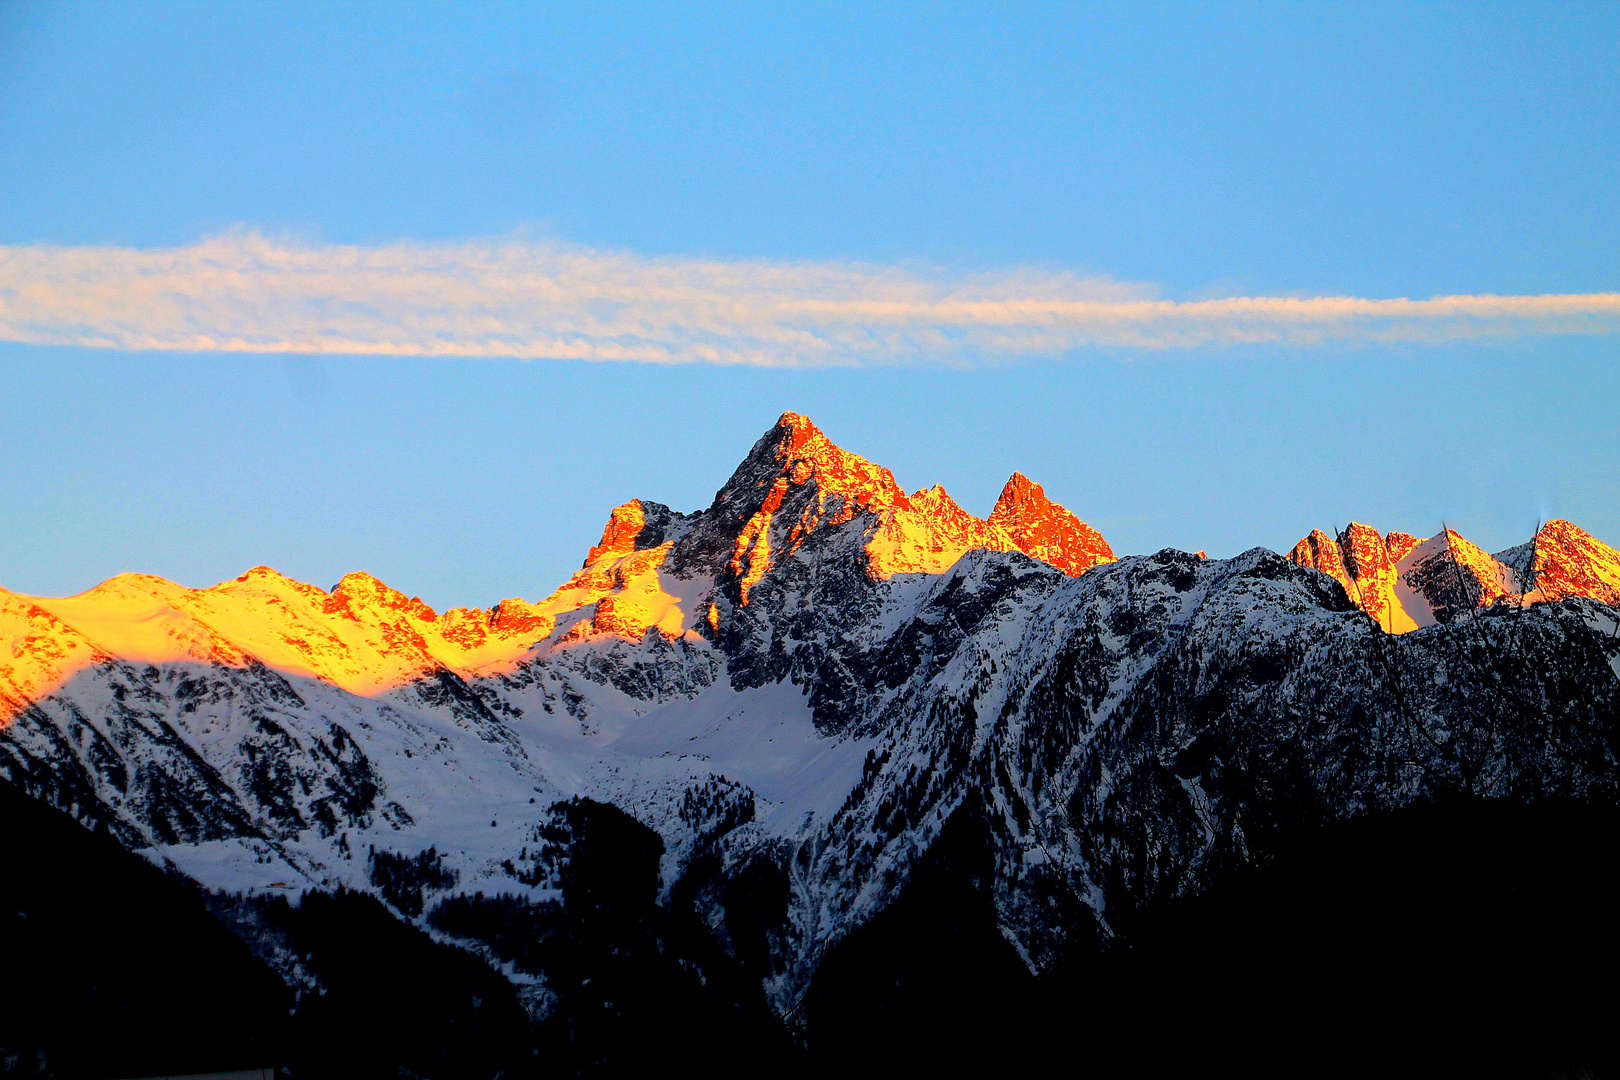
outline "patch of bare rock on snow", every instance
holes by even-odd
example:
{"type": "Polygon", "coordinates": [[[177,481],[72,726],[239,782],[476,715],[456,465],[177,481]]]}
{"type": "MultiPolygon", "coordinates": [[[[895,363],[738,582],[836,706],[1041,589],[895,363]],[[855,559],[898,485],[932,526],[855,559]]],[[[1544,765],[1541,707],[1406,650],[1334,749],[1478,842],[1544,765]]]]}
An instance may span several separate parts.
{"type": "Polygon", "coordinates": [[[439,612],[361,572],[324,591],[262,567],[203,590],[131,573],[66,599],[0,593],[0,776],[211,889],[247,896],[343,887],[381,896],[418,927],[448,897],[478,893],[554,901],[567,880],[572,799],[611,805],[658,835],[659,902],[688,904],[757,978],[779,1015],[796,1007],[829,949],[894,902],[949,822],[971,816],[982,831],[997,925],[1032,971],[1111,933],[1144,904],[1195,893],[1268,852],[1279,819],[1343,820],[1447,792],[1614,799],[1617,777],[1606,739],[1618,694],[1620,554],[1565,521],[1548,522],[1529,543],[1491,556],[1448,529],[1428,540],[1354,523],[1335,535],[1314,531],[1286,557],[1259,548],[1222,560],[1172,550],[1118,558],[1100,534],[1016,473],[986,519],[969,514],[938,486],[907,495],[888,470],[836,446],[807,418],[787,413],[754,446],[708,508],[687,514],[641,499],[616,508],[580,570],[547,598],[439,612]],[[377,866],[432,851],[403,894],[377,866]]]}

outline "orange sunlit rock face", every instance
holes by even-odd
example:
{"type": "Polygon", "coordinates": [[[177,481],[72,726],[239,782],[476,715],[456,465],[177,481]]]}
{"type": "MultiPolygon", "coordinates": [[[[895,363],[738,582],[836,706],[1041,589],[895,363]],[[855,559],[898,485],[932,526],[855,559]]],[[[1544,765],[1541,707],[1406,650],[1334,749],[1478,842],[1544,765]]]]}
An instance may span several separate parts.
{"type": "Polygon", "coordinates": [[[1296,563],[1328,573],[1343,585],[1348,595],[1384,629],[1393,633],[1415,629],[1417,625],[1396,593],[1396,556],[1392,555],[1387,539],[1369,526],[1353,522],[1335,539],[1317,529],[1298,544],[1290,557],[1296,563]]]}
{"type": "Polygon", "coordinates": [[[363,572],[348,574],[329,592],[261,566],[210,588],[192,589],[146,575],[124,574],[74,598],[38,598],[0,592],[0,636],[11,641],[11,661],[0,666],[0,692],[18,703],[109,657],[157,664],[190,661],[240,666],[256,662],[281,671],[320,679],[353,693],[371,696],[444,670],[466,677],[497,674],[535,657],[590,642],[641,641],[650,634],[700,645],[717,638],[735,605],[748,605],[753,590],[812,537],[847,528],[872,582],[910,573],[943,573],[970,550],[1023,551],[1074,576],[1114,556],[1104,540],[1019,473],[1012,476],[988,521],[969,514],[938,485],[906,496],[889,470],[835,445],[804,416],[787,412],[753,449],[706,512],[683,515],[655,502],[633,500],[615,508],[581,569],[543,601],[508,599],[488,609],[459,607],[441,613],[363,572]]]}
{"type": "Polygon", "coordinates": [[[871,515],[862,550],[870,578],[881,581],[902,573],[942,573],[971,549],[1021,550],[1075,575],[1114,556],[1098,533],[1046,498],[1037,486],[1016,475],[997,510],[1013,528],[966,513],[939,485],[906,496],[889,470],[836,446],[806,417],[786,412],[717,496],[715,507],[705,513],[694,548],[724,542],[729,559],[726,570],[738,584],[742,603],[777,560],[790,557],[811,534],[847,524],[860,515],[871,515]]]}
{"type": "Polygon", "coordinates": [[[1004,531],[962,510],[940,485],[921,491],[883,511],[866,545],[869,574],[880,581],[901,573],[943,573],[968,551],[978,549],[1006,551],[1016,549],[1016,544],[1004,531]]]}
{"type": "MultiPolygon", "coordinates": [[[[857,575],[877,583],[901,574],[942,574],[970,550],[1021,551],[1074,576],[1115,558],[1105,540],[1020,473],[1011,476],[987,520],[965,511],[938,485],[906,495],[889,470],[834,445],[808,418],[787,412],[753,449],[705,511],[684,515],[655,502],[633,500],[615,508],[581,569],[543,601],[505,600],[490,608],[452,608],[442,613],[364,573],[348,574],[329,592],[261,566],[207,589],[190,589],[149,575],[121,574],[76,597],[50,598],[0,594],[0,703],[10,714],[81,670],[115,659],[152,664],[187,662],[241,667],[256,663],[370,696],[447,671],[466,678],[503,675],[539,657],[663,640],[701,651],[724,637],[729,622],[813,539],[821,552],[858,556],[857,575]]],[[[1482,606],[1576,595],[1620,603],[1620,554],[1567,521],[1551,521],[1528,544],[1491,556],[1449,529],[1428,540],[1353,523],[1336,537],[1315,530],[1293,549],[1291,561],[1333,576],[1365,613],[1392,634],[1453,619],[1482,606]]]]}
{"type": "Polygon", "coordinates": [[[525,621],[538,629],[543,619],[555,622],[574,612],[582,613],[560,638],[561,645],[605,635],[639,642],[650,629],[670,639],[694,632],[699,598],[709,585],[709,579],[677,578],[664,569],[675,542],[674,536],[683,535],[691,516],[674,513],[661,504],[634,500],[613,509],[599,544],[591,548],[585,565],[550,597],[519,612],[514,601],[502,605],[502,617],[525,621]],[[506,604],[514,605],[508,616],[506,604]]]}
{"type": "Polygon", "coordinates": [[[1620,599],[1620,554],[1567,521],[1548,522],[1530,543],[1491,556],[1450,528],[1427,540],[1396,531],[1383,536],[1368,526],[1355,522],[1334,538],[1317,529],[1298,543],[1289,557],[1293,562],[1329,574],[1341,583],[1352,600],[1388,632],[1398,633],[1439,622],[1448,622],[1468,612],[1503,601],[1523,603],[1572,595],[1587,596],[1613,603],[1620,599]]]}
{"type": "Polygon", "coordinates": [[[636,499],[613,509],[600,543],[589,550],[585,562],[587,567],[606,556],[626,555],[637,549],[636,541],[646,527],[646,515],[640,499],[636,499]]]}
{"type": "Polygon", "coordinates": [[[1531,544],[1504,553],[1528,580],[1537,594],[1550,600],[1567,596],[1588,596],[1613,604],[1620,604],[1620,553],[1568,521],[1555,519],[1546,523],[1538,532],[1531,544]]]}
{"type": "Polygon", "coordinates": [[[1400,532],[1393,531],[1385,535],[1385,542],[1386,550],[1391,561],[1397,563],[1404,558],[1421,543],[1422,539],[1414,535],[1400,532]]]}
{"type": "Polygon", "coordinates": [[[1288,557],[1295,564],[1317,570],[1332,577],[1345,587],[1347,592],[1352,591],[1353,585],[1345,569],[1343,555],[1336,540],[1317,528],[1298,542],[1288,557]]]}
{"type": "Polygon", "coordinates": [[[988,520],[990,524],[1006,531],[1020,550],[1055,566],[1071,576],[1076,576],[1097,565],[1115,560],[1115,555],[1101,534],[1060,505],[1049,500],[1040,486],[1016,471],[1007,482],[988,520]]]}

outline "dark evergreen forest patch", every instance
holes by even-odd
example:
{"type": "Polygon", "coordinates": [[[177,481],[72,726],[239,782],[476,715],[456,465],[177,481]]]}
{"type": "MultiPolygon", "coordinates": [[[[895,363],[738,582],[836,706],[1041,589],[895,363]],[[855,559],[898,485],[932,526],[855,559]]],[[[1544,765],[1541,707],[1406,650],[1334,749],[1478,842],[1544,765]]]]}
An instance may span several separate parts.
{"type": "MultiPolygon", "coordinates": [[[[679,886],[659,905],[659,837],[616,807],[581,799],[553,806],[542,821],[560,899],[457,894],[431,908],[429,924],[475,949],[437,943],[373,896],[351,892],[211,900],[230,925],[251,928],[260,953],[284,949],[317,984],[294,993],[210,912],[199,892],[59,812],[0,785],[12,841],[0,885],[0,972],[13,992],[0,1017],[0,1064],[9,1075],[111,1078],[281,1064],[292,1078],[598,1076],[670,1071],[690,1062],[720,1071],[857,1075],[973,1069],[1072,1076],[1559,1077],[1620,1075],[1613,1033],[1620,959],[1620,812],[1573,802],[1439,801],[1290,836],[1267,865],[1238,872],[1202,896],[1117,914],[1108,930],[1089,922],[1072,940],[1093,942],[1037,980],[997,926],[993,892],[996,818],[972,799],[952,817],[891,907],[834,948],[791,1017],[798,1040],[766,1009],[759,985],[766,963],[748,947],[751,911],[763,928],[777,923],[787,886],[760,868],[747,896],[728,896],[719,932],[699,919],[688,901],[702,885],[679,886]],[[537,1025],[512,984],[475,951],[542,979],[553,1005],[537,1025]]],[[[1074,898],[1048,897],[1060,919],[1090,919],[1074,898]]]]}
{"type": "Polygon", "coordinates": [[[68,816],[0,782],[0,817],[7,831],[0,880],[0,981],[7,997],[0,1011],[0,1071],[16,1076],[87,1077],[143,1076],[255,1067],[278,1062],[286,1044],[291,993],[236,937],[211,916],[195,887],[132,854],[104,832],[90,831],[68,816]]]}
{"type": "Polygon", "coordinates": [[[368,853],[368,870],[371,883],[388,903],[408,917],[420,916],[424,907],[424,893],[429,890],[443,890],[453,887],[458,880],[455,871],[445,867],[435,848],[429,848],[412,857],[372,847],[368,853]]]}
{"type": "Polygon", "coordinates": [[[818,1072],[848,1061],[945,1068],[969,1062],[1005,1069],[1088,1077],[1198,1076],[1293,1077],[1620,1077],[1617,1028],[1620,958],[1620,811],[1567,802],[1518,803],[1459,799],[1427,804],[1293,836],[1269,865],[1241,872],[1199,898],[1149,907],[1122,919],[1099,950],[1081,952],[1039,982],[1022,969],[999,933],[982,884],[988,840],[974,816],[958,814],[896,903],[831,951],[805,1002],[811,1065],[818,1072]]]}
{"type": "Polygon", "coordinates": [[[532,1025],[511,983],[479,957],[439,942],[402,920],[372,895],[339,889],[336,893],[306,892],[295,905],[281,897],[254,900],[256,924],[272,938],[289,945],[319,984],[319,990],[301,995],[283,1061],[294,1080],[310,1078],[371,1077],[488,1078],[534,1074],[539,1056],[532,1025]]]}
{"type": "Polygon", "coordinates": [[[657,905],[662,842],[657,834],[615,806],[576,798],[550,807],[540,830],[562,899],[540,904],[518,896],[459,895],[441,900],[428,915],[430,924],[448,934],[481,942],[521,971],[542,975],[556,1002],[538,1034],[540,1055],[554,1075],[617,1075],[667,1071],[684,1062],[725,1073],[767,1068],[777,1072],[796,1069],[798,1054],[783,1025],[767,1009],[761,989],[691,911],[657,905]]]}

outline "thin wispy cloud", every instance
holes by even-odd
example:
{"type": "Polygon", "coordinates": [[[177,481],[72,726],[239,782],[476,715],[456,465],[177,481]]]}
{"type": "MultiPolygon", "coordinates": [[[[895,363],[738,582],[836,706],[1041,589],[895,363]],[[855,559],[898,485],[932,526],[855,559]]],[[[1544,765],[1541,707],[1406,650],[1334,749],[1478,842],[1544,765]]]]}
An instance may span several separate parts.
{"type": "Polygon", "coordinates": [[[112,247],[0,246],[0,340],[130,350],[448,357],[562,358],[646,362],[804,366],[964,360],[1058,354],[1087,345],[1164,350],[1266,342],[1287,344],[1441,342],[1474,337],[1613,333],[1620,329],[1620,293],[1525,296],[1462,295],[1417,299],[1257,296],[1183,302],[1159,299],[1151,287],[1037,269],[974,275],[855,263],[740,261],[663,258],[522,240],[378,246],[300,245],[239,231],[176,249],[142,250],[112,247]]]}

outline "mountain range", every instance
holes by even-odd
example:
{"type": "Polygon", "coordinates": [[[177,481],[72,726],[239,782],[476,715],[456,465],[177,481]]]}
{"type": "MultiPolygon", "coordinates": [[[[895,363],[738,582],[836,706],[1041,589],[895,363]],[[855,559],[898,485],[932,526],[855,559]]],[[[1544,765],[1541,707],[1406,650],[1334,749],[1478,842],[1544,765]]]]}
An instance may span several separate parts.
{"type": "MultiPolygon", "coordinates": [[[[34,804],[57,809],[196,893],[286,988],[298,1017],[344,997],[327,918],[480,962],[511,995],[512,1050],[584,1074],[625,1064],[624,1037],[648,1038],[698,1007],[731,1046],[802,1062],[866,1034],[893,1053],[895,1033],[962,1015],[999,1031],[1040,1020],[1030,1038],[1054,1038],[1053,987],[1141,986],[1106,965],[1163,937],[1175,918],[1356,828],[1386,829],[1392,851],[1424,831],[1423,807],[1604,814],[1620,802],[1620,553],[1567,522],[1549,521],[1527,543],[1490,556],[1447,528],[1428,540],[1358,524],[1306,537],[1285,557],[1258,547],[1228,560],[1173,550],[1119,558],[1097,531],[1014,473],[987,519],[966,512],[939,486],[906,495],[888,470],[836,446],[808,419],[788,412],[757,442],[706,509],[686,514],[644,499],[617,506],[580,570],[546,599],[439,611],[361,572],[324,591],[261,566],[207,589],[126,573],[69,599],[0,594],[0,775],[34,804]]],[[[395,1065],[417,1075],[494,1075],[513,1064],[417,1059],[395,1065]]],[[[49,1073],[54,1044],[0,1029],[0,1049],[49,1073]]],[[[1103,1062],[1119,1006],[1092,1001],[1089,1061],[1103,1062]]],[[[1202,997],[1216,974],[1179,968],[1155,985],[1202,997]]]]}

